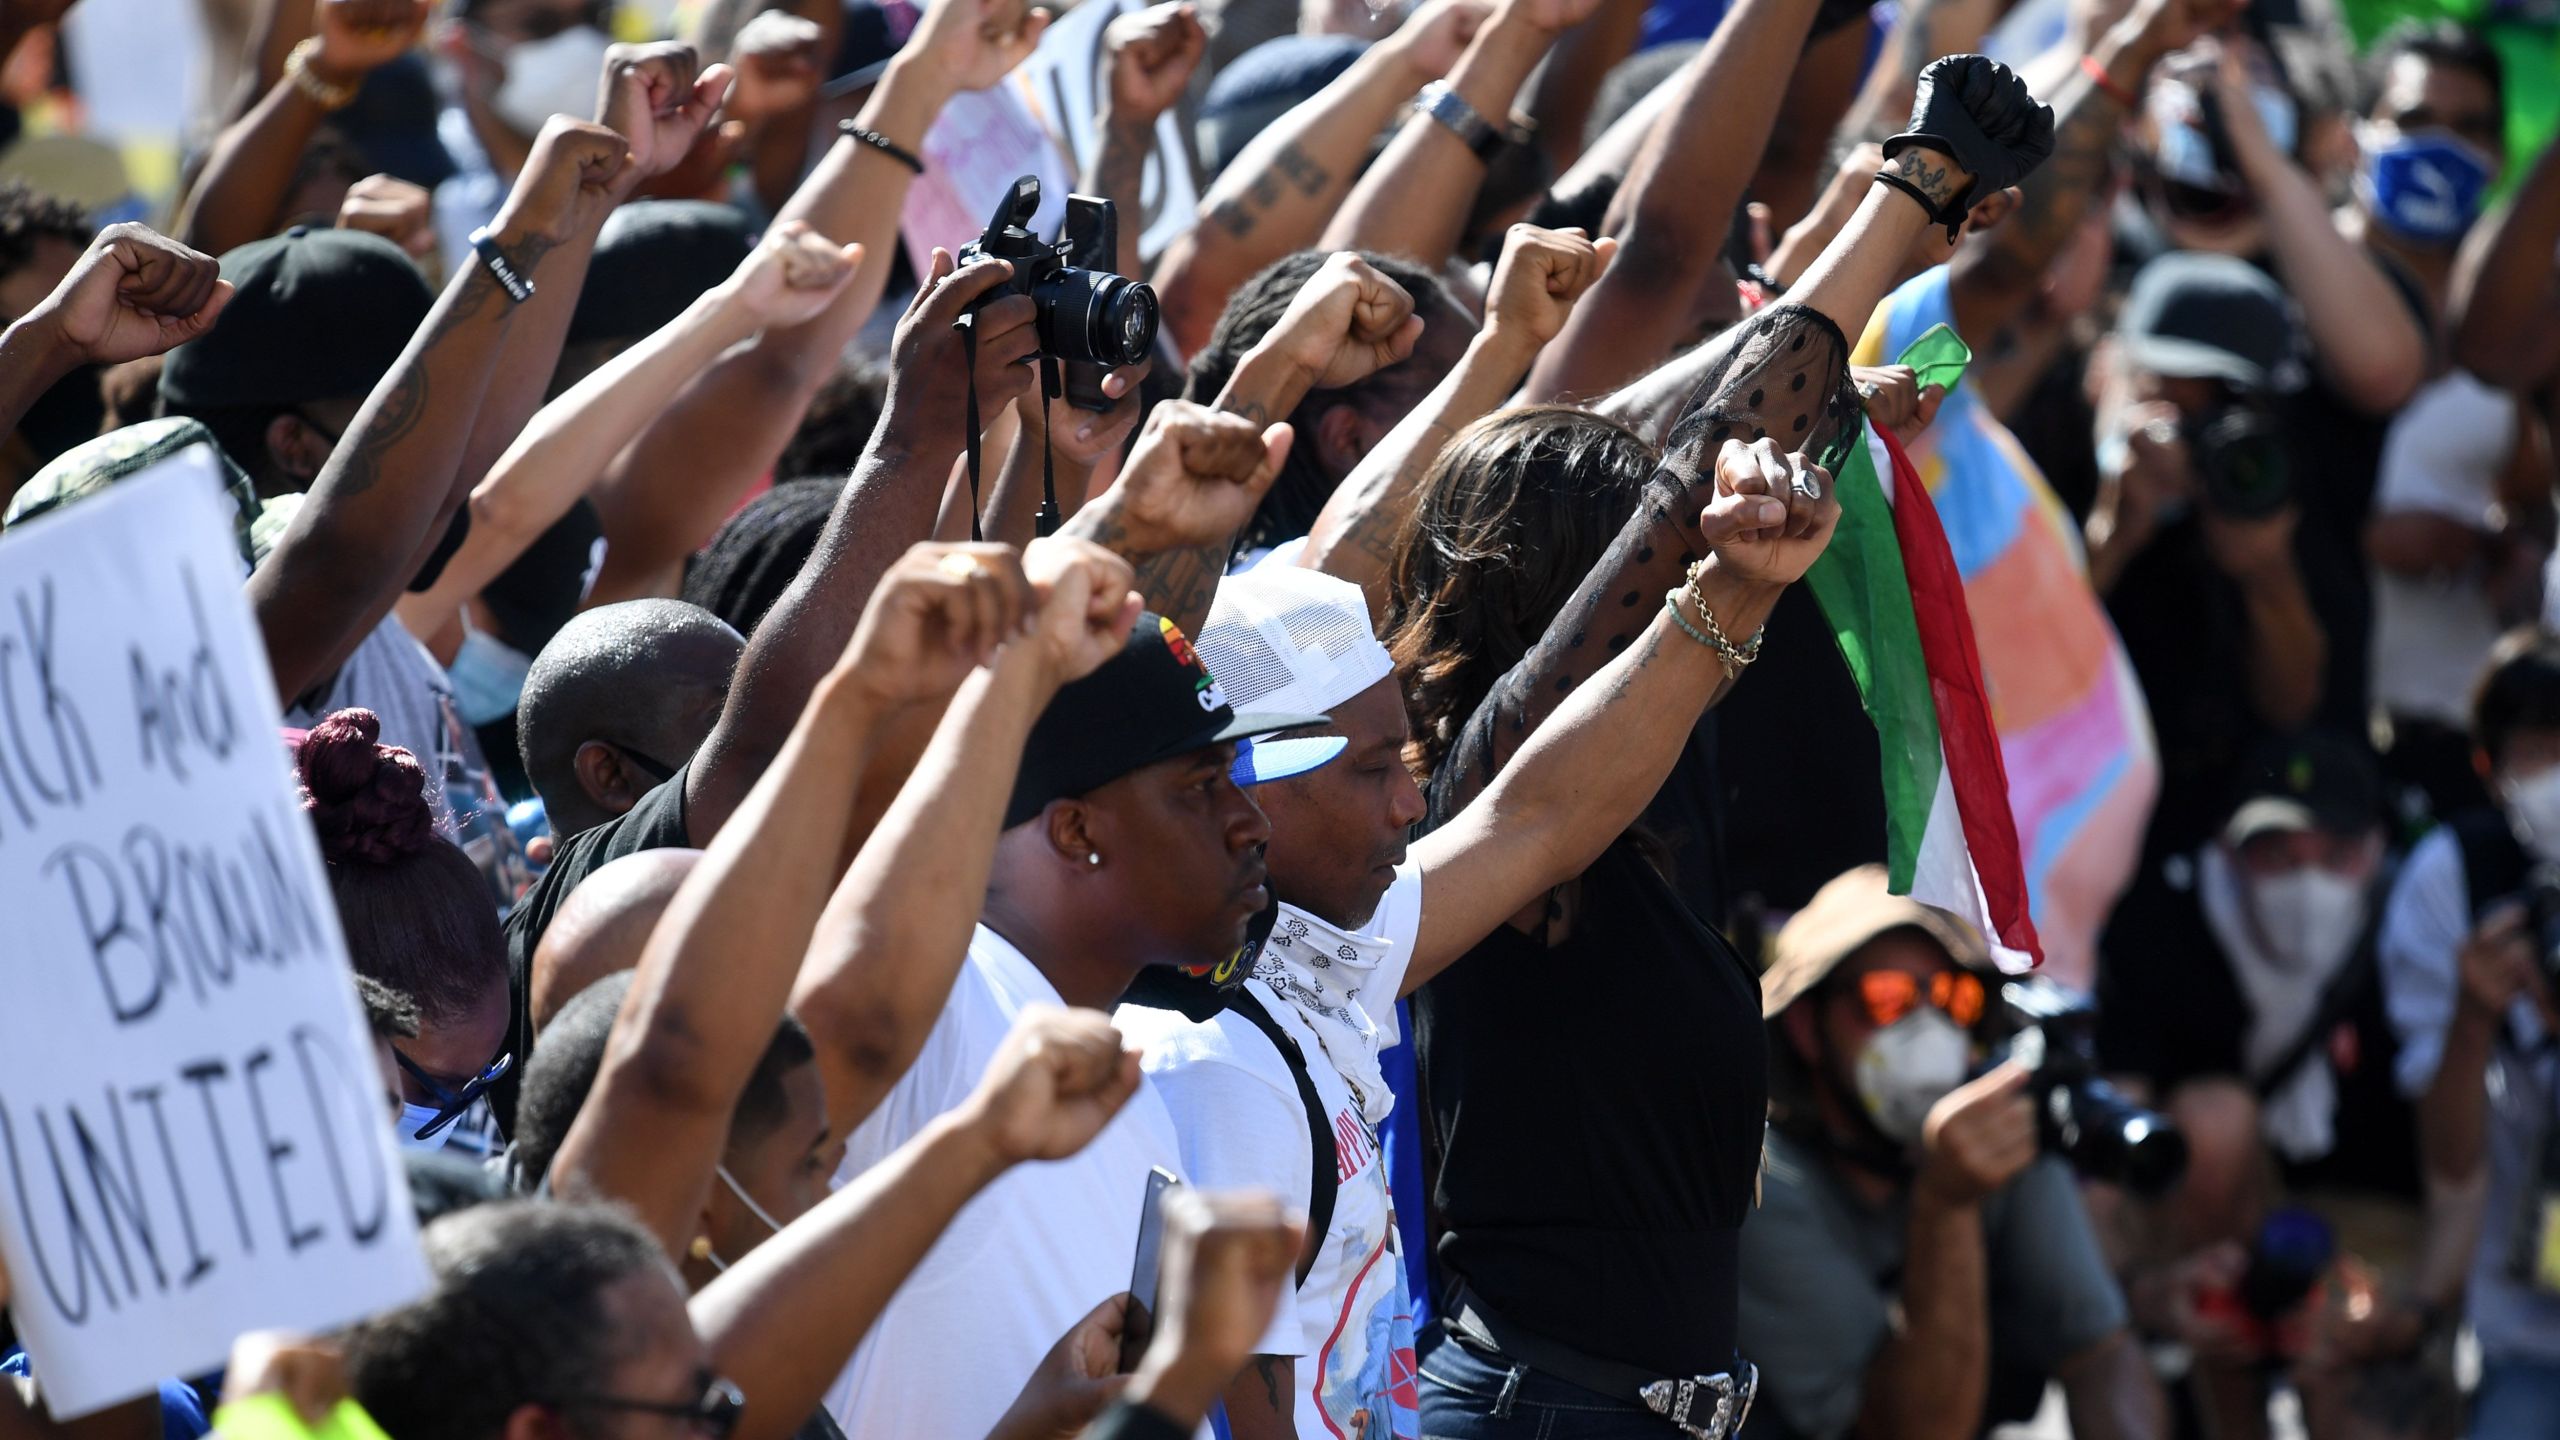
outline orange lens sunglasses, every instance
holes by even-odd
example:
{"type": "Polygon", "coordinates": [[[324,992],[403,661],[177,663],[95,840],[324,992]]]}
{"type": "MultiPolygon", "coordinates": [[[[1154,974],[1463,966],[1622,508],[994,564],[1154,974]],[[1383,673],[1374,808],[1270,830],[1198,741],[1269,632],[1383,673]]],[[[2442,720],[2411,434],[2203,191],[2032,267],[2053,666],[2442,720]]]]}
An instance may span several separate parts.
{"type": "MultiPolygon", "coordinates": [[[[1924,997],[1923,980],[1905,971],[1888,969],[1869,972],[1859,977],[1857,990],[1872,1023],[1879,1028],[1890,1026],[1909,1014],[1924,997]]],[[[1986,992],[1979,977],[1963,971],[1940,971],[1925,982],[1925,1002],[1945,1012],[1960,1027],[1971,1028],[1982,1016],[1986,992]]]]}

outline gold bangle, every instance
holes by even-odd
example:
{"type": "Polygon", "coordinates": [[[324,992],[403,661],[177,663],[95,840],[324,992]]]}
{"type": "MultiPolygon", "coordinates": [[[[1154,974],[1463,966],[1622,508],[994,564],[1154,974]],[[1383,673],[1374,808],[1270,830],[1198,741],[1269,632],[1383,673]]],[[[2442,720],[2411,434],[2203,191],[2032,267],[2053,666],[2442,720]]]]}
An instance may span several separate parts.
{"type": "Polygon", "coordinates": [[[310,61],[320,48],[320,39],[315,36],[305,38],[292,48],[285,65],[285,76],[301,94],[326,111],[336,112],[353,103],[361,89],[361,80],[345,84],[334,84],[323,79],[310,68],[310,61]]]}

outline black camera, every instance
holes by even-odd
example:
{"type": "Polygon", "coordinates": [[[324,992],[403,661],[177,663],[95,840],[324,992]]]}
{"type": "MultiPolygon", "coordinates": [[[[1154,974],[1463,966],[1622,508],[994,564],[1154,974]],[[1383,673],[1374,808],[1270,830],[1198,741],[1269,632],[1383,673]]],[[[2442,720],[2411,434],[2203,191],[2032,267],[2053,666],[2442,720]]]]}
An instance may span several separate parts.
{"type": "Polygon", "coordinates": [[[2204,502],[2219,515],[2238,520],[2264,519],[2280,510],[2294,498],[2282,424],[2270,413],[2249,404],[2231,404],[2187,418],[2182,427],[2200,482],[2204,502]]]}
{"type": "Polygon", "coordinates": [[[2168,1118],[2132,1103],[2099,1075],[2095,1047],[2095,1011],[2084,1001],[2045,979],[2026,979],[2002,985],[2002,1004],[2012,1031],[2007,1056],[2032,1071],[2029,1092],[2036,1108],[2042,1147],[2065,1158],[2081,1175],[2117,1184],[2144,1195],[2157,1195],[2177,1184],[2188,1159],[2186,1142],[2168,1118]]]}
{"type": "Polygon", "coordinates": [[[985,294],[978,306],[1015,293],[1029,295],[1037,307],[1036,330],[1041,354],[1065,363],[1064,393],[1070,404],[1099,413],[1111,404],[1099,388],[1107,370],[1138,363],[1152,354],[1159,322],[1159,304],[1151,287],[1116,274],[1117,216],[1112,201],[1081,195],[1068,197],[1062,237],[1056,244],[1045,243],[1028,228],[1041,203],[1038,178],[1026,174],[1013,183],[985,231],[956,257],[962,266],[983,255],[1010,261],[1014,271],[1005,284],[985,294]]]}

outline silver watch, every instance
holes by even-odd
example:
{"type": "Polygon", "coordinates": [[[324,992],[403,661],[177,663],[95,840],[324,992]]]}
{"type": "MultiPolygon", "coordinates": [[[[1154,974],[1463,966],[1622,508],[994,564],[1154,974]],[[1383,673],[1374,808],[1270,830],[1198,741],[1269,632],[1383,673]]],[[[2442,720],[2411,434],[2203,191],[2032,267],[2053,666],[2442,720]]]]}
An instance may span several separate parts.
{"type": "Polygon", "coordinates": [[[1416,108],[1447,129],[1468,146],[1478,159],[1489,161],[1505,139],[1504,133],[1485,118],[1444,80],[1434,80],[1420,91],[1415,102],[1416,108]]]}

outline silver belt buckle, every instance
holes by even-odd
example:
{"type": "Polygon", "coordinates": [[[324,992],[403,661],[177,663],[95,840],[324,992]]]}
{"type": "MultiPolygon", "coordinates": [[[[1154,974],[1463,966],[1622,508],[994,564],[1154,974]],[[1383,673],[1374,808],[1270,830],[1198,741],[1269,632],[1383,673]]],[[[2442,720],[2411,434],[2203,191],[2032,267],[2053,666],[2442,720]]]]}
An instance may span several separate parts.
{"type": "Polygon", "coordinates": [[[1638,1394],[1647,1407],[1696,1440],[1727,1440],[1741,1429],[1756,1395],[1757,1371],[1749,1362],[1737,1361],[1737,1371],[1679,1380],[1660,1380],[1645,1385],[1638,1394]]]}

